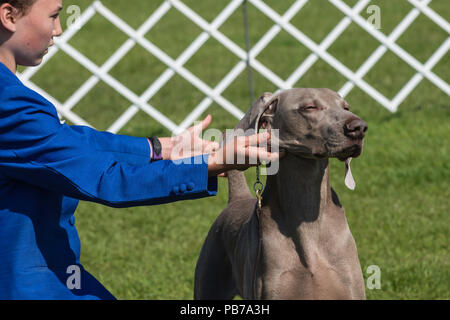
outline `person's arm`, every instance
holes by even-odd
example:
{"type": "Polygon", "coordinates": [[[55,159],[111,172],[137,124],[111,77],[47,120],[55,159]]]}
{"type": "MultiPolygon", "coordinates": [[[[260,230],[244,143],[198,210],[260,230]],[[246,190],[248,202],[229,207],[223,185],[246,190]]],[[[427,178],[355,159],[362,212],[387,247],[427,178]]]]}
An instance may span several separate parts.
{"type": "Polygon", "coordinates": [[[160,138],[162,149],[162,155],[163,159],[177,160],[187,155],[192,156],[204,154],[210,154],[208,161],[208,173],[210,177],[221,175],[231,170],[244,170],[262,161],[272,161],[276,160],[284,155],[284,153],[273,152],[267,151],[270,144],[270,134],[269,132],[247,136],[236,136],[228,141],[220,148],[219,143],[201,139],[201,132],[206,129],[212,121],[212,117],[209,115],[204,119],[177,136],[169,138],[160,138]],[[267,147],[258,146],[263,145],[267,147]]]}
{"type": "Polygon", "coordinates": [[[165,160],[149,163],[150,148],[146,139],[102,133],[87,127],[61,125],[53,106],[39,95],[33,91],[21,86],[5,87],[0,93],[0,173],[7,177],[67,195],[82,200],[92,201],[115,207],[158,204],[213,195],[217,192],[217,178],[208,178],[208,156],[192,158],[180,164],[165,160]]]}

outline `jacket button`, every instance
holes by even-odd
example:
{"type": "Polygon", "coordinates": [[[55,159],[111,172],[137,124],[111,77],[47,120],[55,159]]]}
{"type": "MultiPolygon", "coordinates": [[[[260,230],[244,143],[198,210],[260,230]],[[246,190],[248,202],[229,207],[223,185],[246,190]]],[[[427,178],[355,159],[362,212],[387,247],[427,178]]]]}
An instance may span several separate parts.
{"type": "Polygon", "coordinates": [[[185,191],[186,193],[187,188],[186,184],[181,184],[180,187],[180,192],[184,193],[185,191]]]}
{"type": "Polygon", "coordinates": [[[187,188],[187,190],[191,191],[192,190],[195,188],[195,184],[193,182],[189,182],[191,183],[188,183],[187,188]]]}
{"type": "Polygon", "coordinates": [[[174,192],[172,193],[178,194],[180,190],[179,187],[180,186],[174,186],[172,191],[174,192]]]}
{"type": "Polygon", "coordinates": [[[69,224],[73,226],[75,223],[75,217],[76,216],[72,215],[69,220],[69,224]]]}

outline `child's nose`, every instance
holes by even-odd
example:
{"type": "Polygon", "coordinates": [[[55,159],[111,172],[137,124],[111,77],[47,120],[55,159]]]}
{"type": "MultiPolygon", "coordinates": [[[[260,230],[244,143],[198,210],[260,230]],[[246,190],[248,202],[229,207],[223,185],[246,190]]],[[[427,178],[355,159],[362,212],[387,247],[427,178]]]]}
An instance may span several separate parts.
{"type": "Polygon", "coordinates": [[[62,29],[59,17],[57,17],[59,18],[55,20],[55,25],[53,33],[53,36],[56,37],[60,36],[62,33],[62,29]]]}

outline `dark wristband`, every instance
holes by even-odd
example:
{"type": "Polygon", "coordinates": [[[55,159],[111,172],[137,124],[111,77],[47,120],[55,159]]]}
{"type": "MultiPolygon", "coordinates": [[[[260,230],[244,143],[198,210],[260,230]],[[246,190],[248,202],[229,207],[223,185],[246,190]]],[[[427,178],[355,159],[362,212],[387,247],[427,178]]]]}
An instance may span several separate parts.
{"type": "Polygon", "coordinates": [[[154,161],[162,160],[162,147],[160,142],[158,138],[153,136],[152,137],[148,137],[148,139],[150,142],[152,146],[152,152],[151,159],[152,163],[154,161]]]}

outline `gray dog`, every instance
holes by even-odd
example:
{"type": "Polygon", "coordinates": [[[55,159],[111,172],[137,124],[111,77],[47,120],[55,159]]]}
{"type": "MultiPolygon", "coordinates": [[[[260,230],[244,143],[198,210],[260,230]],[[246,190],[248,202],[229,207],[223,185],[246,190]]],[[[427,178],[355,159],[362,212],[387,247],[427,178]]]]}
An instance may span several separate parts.
{"type": "Polygon", "coordinates": [[[365,122],[349,111],[349,105],[335,92],[328,89],[287,89],[276,94],[266,93],[257,100],[235,129],[261,128],[279,129],[279,147],[286,152],[286,156],[280,160],[278,174],[267,177],[261,211],[257,210],[256,202],[248,189],[244,174],[238,170],[228,172],[229,188],[229,204],[213,224],[203,246],[196,266],[194,292],[194,299],[231,299],[237,294],[246,299],[365,299],[365,288],[355,242],[348,225],[344,210],[330,184],[329,177],[329,157],[335,157],[349,164],[349,159],[360,156],[367,127],[365,122]]]}

